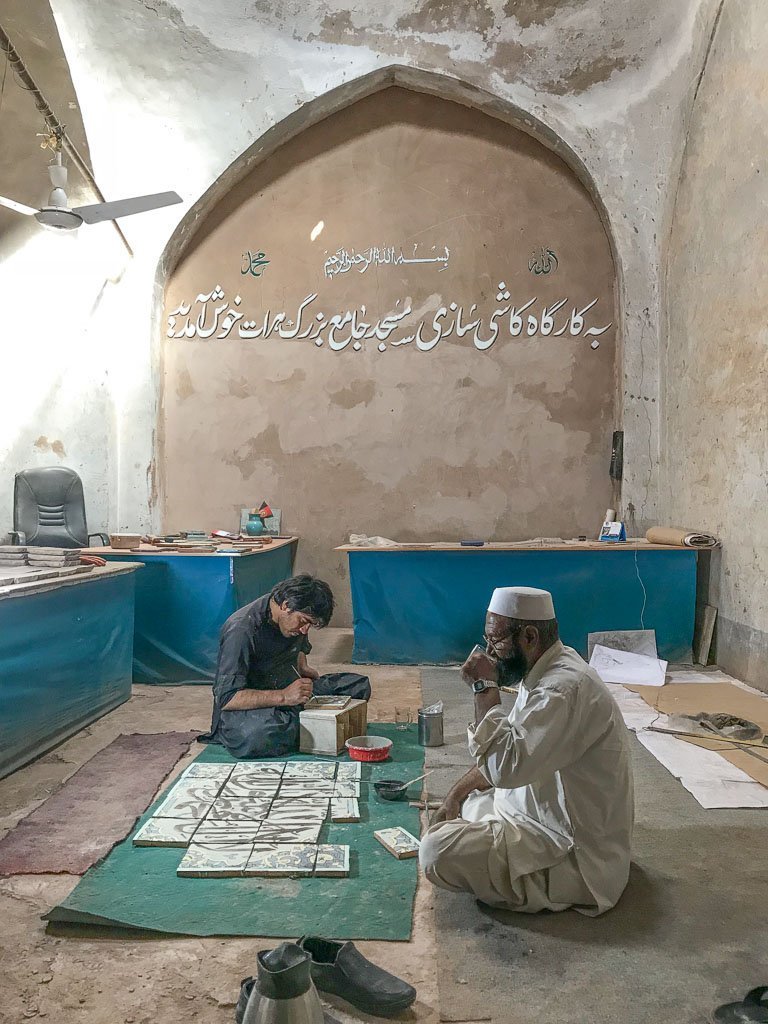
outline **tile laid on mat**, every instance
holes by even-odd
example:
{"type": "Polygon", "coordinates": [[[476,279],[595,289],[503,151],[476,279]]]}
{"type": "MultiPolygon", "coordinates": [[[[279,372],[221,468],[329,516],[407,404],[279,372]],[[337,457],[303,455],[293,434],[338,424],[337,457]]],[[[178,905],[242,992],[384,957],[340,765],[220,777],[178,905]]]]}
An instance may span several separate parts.
{"type": "Polygon", "coordinates": [[[250,858],[245,869],[245,874],[249,876],[275,876],[312,875],[315,863],[317,846],[308,844],[281,845],[275,844],[264,844],[256,842],[253,847],[250,858]]]}
{"type": "Polygon", "coordinates": [[[394,827],[375,831],[373,836],[391,853],[398,859],[406,859],[418,856],[420,844],[419,840],[402,827],[394,827]]]}
{"type": "Polygon", "coordinates": [[[243,875],[253,849],[253,844],[223,843],[193,843],[188,848],[177,869],[177,875],[191,877],[234,877],[243,875]]]}
{"type": "Polygon", "coordinates": [[[193,762],[181,773],[180,780],[193,779],[205,779],[219,781],[223,783],[227,781],[232,771],[233,766],[225,764],[203,763],[193,762]]]}
{"type": "Polygon", "coordinates": [[[325,821],[328,815],[329,799],[324,798],[313,801],[307,801],[284,799],[279,799],[273,802],[267,816],[268,820],[279,821],[299,821],[304,822],[325,821]]]}
{"type": "Polygon", "coordinates": [[[314,876],[327,877],[345,877],[349,876],[350,849],[348,845],[320,844],[317,848],[317,853],[314,872],[314,876]]]}
{"type": "Polygon", "coordinates": [[[262,843],[289,844],[317,844],[318,842],[323,823],[318,821],[312,822],[278,822],[267,820],[262,822],[258,837],[257,842],[262,843]]]}
{"type": "Polygon", "coordinates": [[[259,798],[266,799],[274,797],[278,790],[279,782],[279,777],[272,778],[264,776],[242,775],[237,777],[233,777],[228,780],[221,792],[221,796],[227,798],[259,798]]]}
{"type": "Polygon", "coordinates": [[[258,821],[267,817],[271,806],[271,800],[239,799],[228,799],[224,797],[218,797],[207,814],[205,820],[258,821]]]}
{"type": "Polygon", "coordinates": [[[358,800],[353,798],[333,798],[330,803],[330,811],[331,821],[336,822],[356,822],[360,821],[360,813],[358,800]]]}
{"type": "Polygon", "coordinates": [[[213,819],[209,817],[199,824],[194,835],[194,843],[252,843],[257,839],[263,821],[241,821],[228,819],[224,820],[213,819]]]}
{"type": "Polygon", "coordinates": [[[360,781],[362,776],[362,766],[360,762],[346,762],[338,764],[336,776],[336,781],[360,781]]]}
{"type": "Polygon", "coordinates": [[[132,841],[134,846],[187,847],[199,823],[196,819],[155,818],[151,817],[135,834],[132,841]]]}
{"type": "Polygon", "coordinates": [[[237,779],[244,777],[258,777],[275,778],[279,779],[282,775],[286,766],[285,762],[246,762],[238,762],[234,767],[232,774],[233,778],[237,779]]]}
{"type": "Polygon", "coordinates": [[[360,795],[360,783],[355,781],[336,781],[334,790],[333,797],[337,799],[359,799],[360,795]]]}
{"type": "Polygon", "coordinates": [[[334,780],[337,766],[333,762],[307,761],[293,761],[287,763],[283,775],[283,779],[334,780]]]}
{"type": "Polygon", "coordinates": [[[319,799],[330,799],[334,794],[334,782],[330,780],[316,781],[296,780],[288,782],[283,782],[278,793],[278,799],[312,800],[319,799]]]}
{"type": "Polygon", "coordinates": [[[203,818],[212,805],[218,793],[220,786],[215,782],[211,786],[211,780],[205,779],[190,779],[176,784],[161,805],[153,813],[153,817],[162,817],[195,819],[199,820],[203,818]]]}

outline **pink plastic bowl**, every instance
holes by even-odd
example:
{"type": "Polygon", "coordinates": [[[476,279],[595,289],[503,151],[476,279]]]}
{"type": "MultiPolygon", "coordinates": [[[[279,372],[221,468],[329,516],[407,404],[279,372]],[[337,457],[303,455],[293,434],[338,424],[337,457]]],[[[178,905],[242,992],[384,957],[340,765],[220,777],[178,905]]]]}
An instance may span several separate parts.
{"type": "Polygon", "coordinates": [[[392,745],[392,741],[384,737],[369,735],[349,738],[345,744],[351,759],[366,762],[379,762],[387,759],[392,745]]]}

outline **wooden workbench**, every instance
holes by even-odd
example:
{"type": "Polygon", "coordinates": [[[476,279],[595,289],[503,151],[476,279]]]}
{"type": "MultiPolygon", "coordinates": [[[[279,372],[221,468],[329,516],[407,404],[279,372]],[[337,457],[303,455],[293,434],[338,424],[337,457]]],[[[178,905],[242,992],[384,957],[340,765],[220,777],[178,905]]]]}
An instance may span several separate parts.
{"type": "Polygon", "coordinates": [[[146,567],[137,579],[133,678],[135,682],[154,684],[211,683],[215,673],[220,629],[227,617],[239,608],[267,592],[279,581],[291,576],[298,538],[294,536],[257,548],[248,548],[233,554],[228,551],[219,553],[159,549],[151,545],[142,545],[137,551],[97,547],[87,551],[112,561],[139,563],[146,567]]]}
{"type": "Polygon", "coordinates": [[[168,546],[160,547],[145,543],[140,544],[138,548],[128,549],[105,546],[99,546],[83,549],[83,553],[97,555],[104,557],[110,556],[119,557],[124,555],[135,556],[159,556],[171,554],[176,554],[193,557],[247,557],[267,553],[287,547],[294,547],[298,542],[298,536],[275,538],[268,544],[259,546],[255,543],[251,546],[243,542],[235,544],[221,540],[217,541],[218,546],[224,550],[220,553],[216,551],[208,551],[188,550],[183,547],[173,548],[168,546]],[[236,553],[232,554],[233,547],[239,549],[236,553]]]}
{"type": "Polygon", "coordinates": [[[343,545],[336,550],[348,556],[354,627],[354,661],[358,663],[447,664],[462,662],[474,644],[481,640],[488,601],[495,587],[517,585],[540,587],[552,591],[563,641],[586,655],[589,631],[655,628],[660,656],[673,661],[690,657],[694,626],[697,550],[654,545],[641,540],[619,543],[589,541],[553,542],[489,543],[481,547],[466,547],[450,542],[407,544],[385,547],[343,545]]]}
{"type": "MultiPolygon", "coordinates": [[[[4,585],[0,579],[0,776],[6,775],[128,699],[131,691],[135,577],[139,565],[117,561],[105,567],[93,568],[90,572],[4,585]]],[[[1,566],[5,579],[12,573],[8,566],[1,566]]],[[[19,568],[12,569],[13,575],[24,575],[19,568]]]]}

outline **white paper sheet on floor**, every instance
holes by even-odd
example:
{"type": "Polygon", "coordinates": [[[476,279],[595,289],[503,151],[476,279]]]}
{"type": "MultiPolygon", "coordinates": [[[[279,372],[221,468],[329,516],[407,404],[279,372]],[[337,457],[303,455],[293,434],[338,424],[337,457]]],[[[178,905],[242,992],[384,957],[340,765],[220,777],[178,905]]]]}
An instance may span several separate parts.
{"type": "Polygon", "coordinates": [[[768,808],[768,790],[714,751],[687,743],[674,736],[642,730],[637,733],[640,741],[674,777],[678,778],[682,784],[704,808],[768,808]]]}
{"type": "Polygon", "coordinates": [[[618,684],[606,684],[619,707],[628,728],[636,732],[643,729],[647,729],[659,719],[660,713],[646,703],[640,695],[618,684]]]}
{"type": "Polygon", "coordinates": [[[602,680],[607,683],[636,684],[654,686],[664,686],[667,666],[667,661],[625,651],[611,649],[596,643],[593,649],[589,664],[595,669],[602,680]]]}

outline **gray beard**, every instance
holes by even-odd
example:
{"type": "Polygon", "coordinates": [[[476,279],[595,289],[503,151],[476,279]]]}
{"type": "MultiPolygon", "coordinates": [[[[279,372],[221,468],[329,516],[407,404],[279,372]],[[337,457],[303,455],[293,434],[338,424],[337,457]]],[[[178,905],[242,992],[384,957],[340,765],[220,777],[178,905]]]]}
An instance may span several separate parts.
{"type": "Polygon", "coordinates": [[[528,669],[528,665],[522,652],[518,649],[507,658],[499,660],[499,681],[501,685],[511,685],[516,686],[521,682],[527,673],[528,669]]]}

